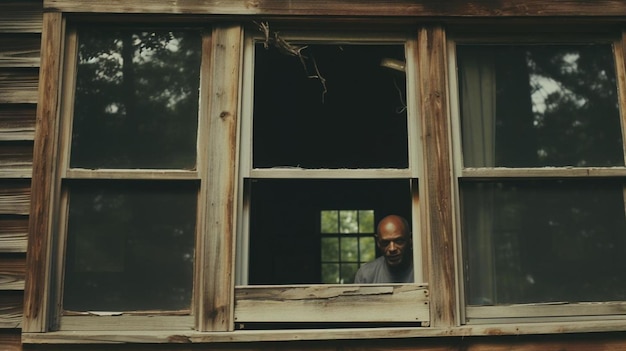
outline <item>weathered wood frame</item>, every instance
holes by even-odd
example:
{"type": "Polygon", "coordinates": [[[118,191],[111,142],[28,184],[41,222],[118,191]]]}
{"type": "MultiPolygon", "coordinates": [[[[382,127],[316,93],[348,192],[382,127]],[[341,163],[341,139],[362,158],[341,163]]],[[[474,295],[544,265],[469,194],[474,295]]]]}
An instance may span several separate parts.
{"type": "MultiPolygon", "coordinates": [[[[622,28],[626,14],[626,2],[607,0],[581,2],[540,0],[512,1],[481,1],[395,0],[380,2],[354,1],[347,4],[341,1],[296,0],[287,2],[272,0],[229,2],[210,0],[192,0],[164,3],[157,0],[111,0],[95,2],[84,2],[73,0],[44,0],[44,13],[37,118],[34,154],[31,211],[22,340],[26,343],[66,343],[143,342],[147,343],[306,340],[434,337],[506,334],[511,335],[532,334],[626,331],[626,322],[622,317],[612,320],[579,321],[575,318],[551,320],[540,319],[529,323],[513,319],[501,320],[489,319],[496,324],[474,325],[458,325],[465,310],[457,299],[459,282],[455,276],[456,259],[455,184],[458,174],[449,175],[457,167],[451,167],[449,118],[445,38],[448,25],[476,25],[502,29],[503,20],[523,31],[530,25],[542,24],[556,27],[567,25],[579,32],[594,30],[595,26],[622,28]],[[425,241],[425,260],[428,264],[426,281],[436,281],[437,286],[430,286],[432,315],[430,328],[399,328],[291,331],[240,331],[230,332],[120,331],[48,332],[48,304],[50,273],[49,231],[52,225],[52,199],[51,178],[54,173],[54,149],[57,143],[55,134],[59,100],[56,85],[59,79],[62,50],[64,14],[106,14],[123,17],[120,13],[165,15],[175,21],[180,21],[184,14],[193,17],[219,15],[220,20],[247,21],[258,16],[298,19],[318,24],[322,16],[334,23],[366,21],[413,25],[422,19],[425,23],[418,30],[419,56],[433,48],[437,52],[422,60],[415,78],[420,89],[417,93],[421,113],[440,122],[423,121],[424,155],[430,165],[425,179],[419,184],[423,210],[419,216],[428,235],[425,241]],[[571,22],[588,24],[588,26],[571,26],[571,22]]],[[[624,169],[590,169],[575,169],[567,174],[549,169],[526,170],[526,176],[625,176],[624,169]]],[[[509,170],[463,169],[463,176],[490,177],[514,177],[509,170]]],[[[210,320],[195,323],[203,330],[211,329],[210,325],[227,325],[233,304],[220,307],[217,324],[210,320]]],[[[219,302],[234,299],[231,287],[212,292],[221,296],[219,302]]],[[[222,200],[236,197],[236,187],[218,190],[222,200]]],[[[203,260],[206,269],[216,262],[229,262],[229,258],[221,257],[216,260],[203,260]]],[[[626,101],[623,96],[624,77],[620,75],[620,105],[625,107],[626,101]]],[[[221,226],[235,223],[233,217],[216,218],[221,226]]],[[[162,177],[176,179],[181,175],[172,173],[162,177]]],[[[202,307],[208,316],[214,308],[202,307]]],[[[71,176],[92,177],[88,175],[67,173],[71,176]]],[[[626,40],[626,34],[622,34],[622,47],[626,40]]],[[[225,139],[237,138],[230,133],[225,139]]],[[[617,71],[625,71],[622,64],[617,71]]]]}
{"type": "MultiPolygon", "coordinates": [[[[243,326],[247,323],[288,322],[419,322],[423,325],[429,325],[429,296],[426,284],[404,285],[354,286],[337,285],[287,286],[235,286],[235,321],[243,326]]],[[[411,147],[409,151],[409,167],[405,169],[347,169],[253,168],[252,163],[252,132],[254,66],[253,62],[255,42],[264,40],[258,33],[251,31],[245,41],[241,134],[240,189],[248,179],[262,178],[270,179],[404,179],[416,181],[421,172],[418,111],[416,101],[415,78],[407,76],[407,119],[408,137],[411,147]]],[[[406,32],[393,33],[361,31],[357,34],[339,30],[332,31],[312,30],[279,30],[282,39],[296,43],[347,43],[390,44],[403,45],[407,54],[408,75],[415,75],[416,44],[406,32]]],[[[239,208],[238,253],[237,267],[238,284],[247,284],[247,268],[249,197],[243,193],[239,208]]],[[[417,215],[414,219],[414,246],[416,282],[421,284],[423,277],[422,229],[417,215]]],[[[413,185],[413,205],[415,214],[419,213],[419,202],[418,189],[413,185]]]]}

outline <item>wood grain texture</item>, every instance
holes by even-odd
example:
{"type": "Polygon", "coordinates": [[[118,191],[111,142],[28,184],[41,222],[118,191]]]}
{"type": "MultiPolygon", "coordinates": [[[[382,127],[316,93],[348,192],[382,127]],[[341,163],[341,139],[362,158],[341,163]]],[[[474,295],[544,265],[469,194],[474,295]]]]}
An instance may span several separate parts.
{"type": "Polygon", "coordinates": [[[0,178],[30,178],[32,171],[32,142],[0,142],[0,178]]]}
{"type": "Polygon", "coordinates": [[[236,174],[237,164],[237,132],[239,117],[238,105],[240,78],[240,66],[242,54],[243,28],[238,25],[223,24],[214,27],[211,40],[210,89],[206,110],[208,114],[208,140],[203,144],[206,149],[200,152],[207,155],[206,168],[208,172],[202,184],[203,210],[206,241],[200,249],[204,250],[201,268],[202,275],[198,329],[204,331],[225,331],[233,329],[233,303],[235,235],[236,210],[235,202],[237,178],[236,174]]]}
{"type": "Polygon", "coordinates": [[[16,104],[23,103],[37,103],[38,83],[38,69],[32,69],[21,68],[12,69],[2,68],[0,71],[0,103],[12,103],[16,104]]]}
{"type": "Polygon", "coordinates": [[[17,290],[21,291],[24,289],[25,265],[25,255],[7,255],[5,254],[0,256],[0,291],[7,290],[17,290]]]}
{"type": "Polygon", "coordinates": [[[40,43],[41,39],[40,34],[37,33],[33,34],[6,34],[0,35],[0,68],[5,67],[39,67],[40,59],[40,43]]]}
{"type": "Polygon", "coordinates": [[[42,51],[42,62],[39,80],[41,88],[37,108],[37,125],[33,156],[33,164],[32,201],[30,211],[31,219],[29,228],[27,266],[24,303],[24,331],[41,332],[47,330],[47,321],[48,301],[49,257],[50,253],[49,238],[50,233],[53,191],[53,176],[55,169],[55,146],[57,142],[58,89],[62,40],[62,16],[58,13],[46,13],[43,18],[42,51]]]}
{"type": "Polygon", "coordinates": [[[447,109],[446,45],[445,31],[441,26],[434,25],[418,28],[418,49],[420,53],[417,58],[420,95],[419,99],[420,113],[424,143],[424,165],[425,179],[421,180],[425,194],[420,194],[422,209],[425,218],[430,252],[429,283],[431,294],[431,325],[440,327],[456,325],[455,256],[453,226],[454,221],[452,200],[453,194],[451,174],[452,165],[449,135],[449,121],[447,109]]]}
{"type": "Polygon", "coordinates": [[[369,329],[332,329],[282,330],[274,331],[268,330],[202,333],[197,332],[174,334],[158,331],[145,331],[141,334],[133,334],[126,332],[44,333],[28,333],[24,335],[25,342],[31,344],[28,349],[37,349],[38,344],[44,350],[113,350],[117,351],[130,350],[156,350],[246,350],[299,350],[322,351],[330,350],[343,351],[381,351],[385,350],[410,351],[540,351],[564,351],[603,350],[610,351],[626,349],[626,336],[624,332],[608,333],[533,335],[513,335],[507,336],[492,334],[493,337],[446,334],[446,330],[436,330],[437,334],[428,332],[428,328],[413,328],[413,335],[405,330],[390,328],[371,328],[369,329]],[[417,329],[427,332],[420,336],[415,333],[417,329]],[[116,345],[93,345],[98,343],[116,345]]]}
{"type": "Polygon", "coordinates": [[[42,22],[43,0],[2,0],[2,11],[0,11],[0,33],[41,33],[42,27],[42,22]]]}
{"type": "Polygon", "coordinates": [[[427,17],[432,16],[455,17],[482,17],[487,16],[502,17],[525,16],[622,16],[626,14],[626,2],[618,0],[562,0],[558,1],[546,0],[528,0],[524,1],[506,0],[497,1],[487,0],[468,1],[464,0],[383,0],[379,1],[357,0],[336,1],[332,0],[245,0],[233,1],[211,0],[182,0],[176,1],[142,0],[131,1],[125,0],[81,1],[71,0],[44,0],[44,8],[48,11],[81,12],[140,13],[172,13],[256,15],[304,15],[315,16],[319,15],[346,16],[406,16],[427,17]]]}
{"type": "Polygon", "coordinates": [[[0,215],[0,253],[21,253],[26,252],[28,227],[28,215],[0,215]]]}
{"type": "Polygon", "coordinates": [[[0,104],[0,141],[30,141],[34,140],[35,121],[36,111],[36,104],[0,104]]]}
{"type": "Polygon", "coordinates": [[[2,351],[22,351],[22,347],[20,331],[19,329],[13,329],[11,330],[4,330],[0,331],[0,343],[2,351]]]}
{"type": "Polygon", "coordinates": [[[23,306],[23,291],[0,291],[0,328],[6,328],[10,329],[17,328],[21,328],[22,324],[23,306]]]}
{"type": "Polygon", "coordinates": [[[273,287],[236,287],[235,304],[235,321],[240,322],[421,322],[428,325],[429,316],[428,290],[425,286],[409,285],[381,286],[377,285],[365,286],[337,286],[320,285],[296,287],[287,286],[273,287]]]}
{"type": "Polygon", "coordinates": [[[30,181],[4,180],[0,182],[0,215],[28,215],[30,208],[30,181]]]}

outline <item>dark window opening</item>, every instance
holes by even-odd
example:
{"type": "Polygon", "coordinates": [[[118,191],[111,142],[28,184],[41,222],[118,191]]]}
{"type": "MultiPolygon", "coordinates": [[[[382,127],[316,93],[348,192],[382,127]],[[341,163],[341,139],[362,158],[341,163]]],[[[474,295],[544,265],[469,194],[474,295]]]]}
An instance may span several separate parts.
{"type": "Polygon", "coordinates": [[[316,284],[323,283],[322,260],[320,212],[332,208],[362,208],[371,209],[375,214],[374,223],[389,214],[397,214],[411,219],[411,185],[409,179],[381,180],[278,180],[260,179],[249,181],[247,185],[251,195],[250,228],[249,284],[316,284]]]}
{"type": "Polygon", "coordinates": [[[286,55],[273,48],[265,49],[261,43],[255,46],[255,77],[253,131],[253,168],[268,168],[285,166],[307,168],[408,168],[406,94],[406,83],[404,72],[385,67],[380,63],[387,58],[403,63],[405,59],[403,45],[309,45],[301,52],[306,58],[304,63],[297,57],[286,55]],[[317,72],[325,80],[309,78],[317,72]]]}

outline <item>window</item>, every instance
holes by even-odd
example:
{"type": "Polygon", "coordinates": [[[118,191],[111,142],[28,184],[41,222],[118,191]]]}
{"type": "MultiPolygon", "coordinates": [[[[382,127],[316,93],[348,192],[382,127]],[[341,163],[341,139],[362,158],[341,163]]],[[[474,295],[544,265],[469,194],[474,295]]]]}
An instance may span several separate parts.
{"type": "Polygon", "coordinates": [[[61,158],[61,202],[59,226],[59,247],[63,260],[59,260],[57,275],[60,282],[58,320],[58,329],[78,329],[86,319],[75,319],[91,315],[117,315],[139,316],[149,311],[174,316],[188,326],[194,325],[191,317],[199,185],[197,173],[199,90],[202,40],[199,30],[156,28],[123,28],[101,26],[80,28],[69,35],[66,64],[68,81],[64,109],[61,158]]]}
{"type": "Polygon", "coordinates": [[[626,224],[624,204],[624,158],[623,121],[620,114],[616,65],[614,46],[613,42],[510,43],[490,44],[459,41],[455,48],[458,67],[459,127],[462,165],[458,165],[467,318],[471,322],[500,317],[532,316],[555,317],[586,314],[590,315],[619,314],[618,309],[606,305],[589,310],[589,303],[626,301],[626,276],[622,268],[626,246],[626,224]]]}
{"type": "MultiPolygon", "coordinates": [[[[375,258],[374,230],[376,222],[389,214],[398,214],[411,221],[417,211],[417,144],[413,130],[416,124],[413,102],[407,100],[406,47],[413,44],[400,35],[339,35],[334,39],[326,33],[292,33],[261,24],[270,37],[251,35],[247,40],[244,58],[244,101],[240,171],[242,194],[241,220],[237,264],[236,321],[248,328],[264,323],[335,322],[424,322],[428,317],[420,312],[424,295],[418,284],[406,287],[408,294],[422,297],[408,303],[416,308],[398,306],[376,314],[370,311],[389,308],[378,303],[402,299],[401,286],[350,288],[349,295],[341,284],[351,284],[359,265],[375,258]],[[380,300],[371,296],[366,304],[358,302],[358,295],[370,293],[376,289],[389,289],[380,300]],[[281,314],[273,308],[276,299],[281,301],[281,314]],[[346,316],[346,306],[352,306],[354,311],[346,316]]],[[[415,267],[420,275],[415,281],[421,282],[421,267],[415,267]]]]}
{"type": "Polygon", "coordinates": [[[374,215],[374,210],[322,210],[320,214],[321,238],[321,261],[322,283],[353,283],[356,272],[362,264],[372,261],[376,255],[374,215]]]}

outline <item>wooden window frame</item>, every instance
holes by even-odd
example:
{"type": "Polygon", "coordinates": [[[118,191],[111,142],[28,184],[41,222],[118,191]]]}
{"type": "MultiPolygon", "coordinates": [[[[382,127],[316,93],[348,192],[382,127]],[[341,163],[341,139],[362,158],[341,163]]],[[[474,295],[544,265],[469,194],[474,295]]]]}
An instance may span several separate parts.
{"type": "MultiPolygon", "coordinates": [[[[456,84],[450,60],[447,32],[472,27],[487,33],[502,29],[503,20],[518,33],[542,26],[553,28],[565,25],[559,18],[575,21],[569,28],[578,33],[594,31],[598,28],[622,28],[626,4],[613,1],[559,4],[548,0],[539,0],[526,3],[522,7],[485,1],[469,8],[463,0],[422,3],[418,1],[395,0],[378,3],[363,0],[353,2],[329,1],[311,6],[310,1],[293,0],[288,3],[264,2],[251,6],[244,2],[189,1],[173,4],[145,0],[88,2],[73,0],[43,0],[42,50],[31,193],[31,204],[22,339],[23,344],[139,343],[211,343],[312,340],[370,339],[500,335],[547,334],[626,331],[624,318],[595,320],[528,318],[484,319],[485,324],[465,324],[466,312],[460,289],[458,229],[457,152],[452,143],[456,138],[452,127],[455,102],[452,87],[456,84]],[[331,26],[347,23],[364,27],[381,24],[414,28],[415,48],[409,53],[415,61],[415,96],[421,132],[423,175],[420,179],[420,211],[418,215],[423,234],[423,258],[424,280],[429,282],[430,328],[372,328],[305,330],[234,331],[234,291],[235,231],[238,225],[237,182],[238,133],[241,66],[243,46],[243,25],[259,18],[282,18],[319,25],[322,15],[331,26]],[[203,46],[203,54],[211,58],[203,70],[211,73],[201,76],[203,86],[209,86],[209,94],[200,103],[201,114],[207,115],[198,129],[207,129],[208,138],[199,151],[207,154],[204,170],[211,169],[215,182],[203,183],[200,196],[212,199],[202,206],[202,231],[209,230],[210,235],[202,236],[196,247],[204,256],[198,257],[196,282],[194,330],[172,330],[168,324],[154,330],[115,330],[53,331],[51,323],[51,280],[54,209],[59,195],[55,187],[56,159],[60,110],[62,69],[66,19],[78,17],[101,21],[100,16],[124,20],[138,14],[143,22],[161,18],[177,22],[190,20],[211,21],[213,29],[203,46]],[[222,284],[214,284],[202,271],[212,271],[222,284]],[[207,152],[214,149],[229,150],[218,154],[207,152]]],[[[571,176],[624,176],[623,169],[575,169],[571,176]]],[[[506,171],[494,170],[484,175],[477,169],[467,176],[507,176],[506,171]]],[[[617,54],[623,56],[626,34],[624,30],[617,54]]],[[[543,170],[528,170],[527,176],[544,177],[543,170]]],[[[621,93],[624,89],[624,76],[619,75],[621,93]]],[[[620,92],[620,105],[626,107],[626,101],[620,92]]]]}
{"type": "Polygon", "coordinates": [[[409,149],[409,164],[407,169],[318,169],[292,168],[255,168],[252,164],[252,128],[254,72],[254,57],[255,43],[265,40],[257,31],[251,30],[247,34],[244,47],[242,102],[242,112],[239,172],[239,188],[243,189],[244,182],[253,179],[401,179],[412,180],[412,208],[415,284],[377,284],[373,285],[337,284],[256,286],[247,284],[247,265],[250,198],[244,193],[240,202],[237,258],[237,271],[238,281],[235,287],[235,321],[244,325],[248,323],[281,323],[306,322],[317,323],[340,322],[354,323],[373,322],[385,323],[396,322],[419,322],[424,326],[429,325],[429,292],[423,278],[422,228],[420,227],[417,179],[421,177],[418,115],[416,101],[411,95],[415,90],[415,60],[412,54],[416,49],[416,41],[403,32],[386,34],[382,31],[377,33],[341,31],[295,31],[279,30],[281,38],[298,43],[335,44],[404,44],[407,61],[407,126],[409,149]]]}
{"type": "MultiPolygon", "coordinates": [[[[544,322],[549,323],[563,321],[594,321],[598,323],[626,319],[624,311],[626,301],[609,301],[605,302],[553,303],[535,303],[487,306],[471,306],[464,303],[461,313],[461,324],[471,325],[530,322],[544,322]]],[[[452,141],[454,157],[455,197],[457,201],[457,212],[461,213],[459,197],[462,180],[489,180],[493,181],[510,179],[533,180],[553,180],[573,178],[583,179],[620,178],[626,177],[626,166],[614,167],[547,167],[525,168],[490,167],[464,167],[462,156],[458,77],[454,73],[450,77],[451,117],[453,134],[452,141]]],[[[626,65],[623,48],[626,43],[626,35],[619,36],[614,33],[584,33],[576,35],[557,32],[548,36],[542,35],[539,39],[530,35],[517,34],[507,35],[502,33],[491,35],[465,33],[451,36],[448,41],[448,64],[450,72],[457,72],[456,51],[456,44],[490,43],[523,44],[544,44],[583,43],[598,42],[612,45],[614,59],[620,118],[622,136],[626,136],[626,65]]],[[[464,271],[459,271],[457,281],[460,292],[460,297],[464,295],[464,271]]],[[[461,245],[462,230],[458,230],[459,260],[463,261],[461,245]]],[[[456,227],[461,229],[460,216],[456,216],[456,227]]],[[[624,139],[624,147],[626,151],[626,139],[624,139]]]]}
{"type": "Polygon", "coordinates": [[[229,310],[222,307],[232,305],[232,278],[233,234],[227,234],[235,227],[223,218],[232,218],[230,207],[232,203],[234,170],[230,166],[229,160],[235,159],[233,145],[236,139],[237,94],[224,94],[238,89],[241,27],[237,25],[204,23],[193,28],[212,28],[209,32],[204,29],[201,42],[200,97],[198,116],[197,170],[90,170],[70,168],[67,163],[70,136],[71,110],[73,103],[73,82],[75,73],[76,31],[84,21],[71,19],[60,13],[48,13],[43,17],[47,32],[41,42],[51,58],[43,61],[41,79],[47,93],[41,97],[38,114],[45,117],[40,120],[38,134],[41,168],[37,170],[43,182],[32,182],[40,198],[33,198],[36,216],[31,226],[31,256],[37,263],[30,276],[26,296],[30,306],[25,309],[24,332],[111,330],[173,330],[228,331],[233,329],[229,310]],[[61,296],[63,247],[66,215],[61,209],[67,205],[66,191],[62,189],[62,181],[70,179],[166,180],[199,182],[193,292],[191,311],[187,314],[164,312],[90,313],[63,316],[58,308],[61,296]],[[231,154],[210,152],[217,149],[231,150],[231,154]],[[203,273],[209,271],[215,274],[210,276],[203,273]]]}

